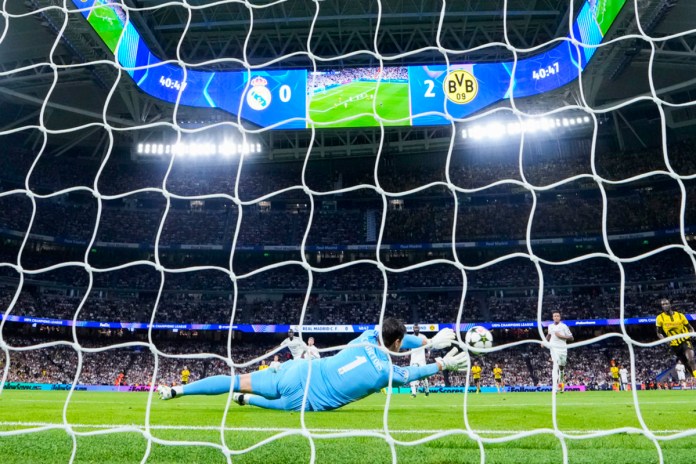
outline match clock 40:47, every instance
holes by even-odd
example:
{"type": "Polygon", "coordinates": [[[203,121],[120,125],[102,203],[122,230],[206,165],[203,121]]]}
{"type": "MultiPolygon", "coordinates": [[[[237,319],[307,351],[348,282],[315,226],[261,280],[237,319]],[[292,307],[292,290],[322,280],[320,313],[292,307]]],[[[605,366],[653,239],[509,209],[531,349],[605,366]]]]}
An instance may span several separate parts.
{"type": "Polygon", "coordinates": [[[532,75],[533,79],[537,80],[544,79],[548,77],[556,74],[560,72],[560,67],[558,62],[554,62],[546,67],[536,70],[532,70],[532,75]]]}

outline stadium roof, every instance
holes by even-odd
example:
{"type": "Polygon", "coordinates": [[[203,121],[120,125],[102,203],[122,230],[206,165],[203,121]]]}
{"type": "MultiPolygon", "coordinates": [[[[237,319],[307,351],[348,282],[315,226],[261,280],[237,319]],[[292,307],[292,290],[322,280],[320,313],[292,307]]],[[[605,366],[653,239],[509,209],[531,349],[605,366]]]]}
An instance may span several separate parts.
{"type": "MultiPolygon", "coordinates": [[[[409,52],[435,46],[462,52],[447,57],[454,62],[488,62],[509,59],[510,51],[503,46],[485,47],[492,42],[505,42],[505,29],[510,44],[518,48],[532,48],[567,34],[569,17],[574,17],[582,2],[575,0],[572,16],[568,0],[461,0],[444,2],[420,1],[327,0],[320,2],[289,0],[284,2],[256,1],[251,9],[244,3],[220,3],[203,0],[188,0],[189,7],[166,0],[123,0],[131,19],[150,49],[162,59],[180,58],[190,64],[225,59],[205,67],[212,70],[241,68],[238,59],[256,65],[291,55],[269,66],[280,68],[371,66],[379,64],[374,55],[359,51],[377,49],[387,64],[431,64],[444,62],[443,51],[431,48],[415,54],[409,52]],[[314,63],[307,56],[308,45],[315,59],[314,63]]],[[[58,130],[101,121],[105,106],[109,124],[120,129],[173,119],[174,106],[143,94],[125,73],[119,78],[113,66],[105,63],[81,65],[88,61],[113,60],[112,53],[80,14],[70,14],[66,30],[58,41],[65,14],[52,6],[64,3],[53,0],[8,1],[4,11],[13,16],[0,19],[4,36],[0,45],[0,72],[23,69],[0,77],[0,101],[4,109],[0,116],[0,131],[38,123],[42,112],[44,126],[58,130]],[[50,55],[52,64],[73,66],[55,69],[46,64],[50,55]],[[118,77],[119,82],[112,96],[108,94],[118,77]],[[44,112],[41,108],[50,90],[50,96],[44,112]],[[52,90],[55,75],[59,79],[52,90]]],[[[599,109],[650,92],[648,73],[652,48],[650,43],[637,37],[600,48],[583,75],[585,99],[599,109]]],[[[695,93],[696,33],[654,44],[653,82],[661,97],[676,102],[693,100],[690,91],[695,93]]],[[[652,37],[662,37],[696,29],[696,3],[684,0],[649,0],[639,2],[642,29],[652,37]]],[[[542,98],[535,97],[523,110],[538,112],[581,102],[579,86],[571,84],[542,98]]],[[[94,146],[104,142],[103,129],[87,128],[69,136],[52,135],[50,141],[68,151],[71,146],[94,146]]],[[[604,41],[638,32],[633,1],[628,0],[604,41]]],[[[183,107],[177,111],[177,121],[202,124],[235,119],[225,112],[183,107]]],[[[668,116],[670,126],[691,125],[688,110],[681,109],[668,116]]],[[[368,144],[379,138],[378,129],[357,130],[368,144]]],[[[424,139],[436,137],[439,130],[425,129],[424,139]]],[[[116,136],[116,143],[130,144],[130,137],[116,136]]],[[[39,143],[39,135],[27,138],[27,143],[39,143]]],[[[274,133],[274,138],[294,137],[274,133]]]]}

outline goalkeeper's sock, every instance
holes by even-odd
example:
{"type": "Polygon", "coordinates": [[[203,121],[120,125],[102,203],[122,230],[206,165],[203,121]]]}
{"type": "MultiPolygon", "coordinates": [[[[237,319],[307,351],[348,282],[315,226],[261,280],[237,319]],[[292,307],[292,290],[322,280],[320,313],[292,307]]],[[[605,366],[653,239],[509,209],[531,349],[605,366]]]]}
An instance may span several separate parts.
{"type": "Polygon", "coordinates": [[[231,384],[231,377],[226,375],[219,375],[206,378],[181,387],[173,387],[176,388],[181,388],[181,394],[178,390],[176,396],[185,395],[216,395],[229,393],[231,385],[235,392],[239,390],[239,376],[234,376],[234,383],[231,384]]]}

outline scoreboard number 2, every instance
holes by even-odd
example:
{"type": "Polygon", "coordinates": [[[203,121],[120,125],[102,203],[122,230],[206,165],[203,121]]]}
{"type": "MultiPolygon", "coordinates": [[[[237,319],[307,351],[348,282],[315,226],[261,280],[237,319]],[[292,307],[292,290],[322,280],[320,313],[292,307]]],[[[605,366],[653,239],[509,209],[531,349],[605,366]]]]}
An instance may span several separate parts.
{"type": "Polygon", "coordinates": [[[457,104],[466,104],[474,100],[478,92],[478,83],[475,77],[467,71],[463,70],[454,70],[448,74],[443,83],[443,89],[448,99],[457,104]]]}

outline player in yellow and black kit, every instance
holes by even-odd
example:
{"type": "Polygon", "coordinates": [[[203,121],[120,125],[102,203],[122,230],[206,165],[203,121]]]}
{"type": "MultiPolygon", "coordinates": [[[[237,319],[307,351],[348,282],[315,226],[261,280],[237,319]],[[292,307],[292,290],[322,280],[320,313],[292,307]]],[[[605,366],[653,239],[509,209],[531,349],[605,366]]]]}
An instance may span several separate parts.
{"type": "MultiPolygon", "coordinates": [[[[662,299],[661,304],[663,312],[657,316],[656,320],[657,336],[659,339],[695,331],[683,314],[673,310],[668,299],[662,299]]],[[[694,377],[696,377],[696,361],[694,357],[693,345],[690,336],[683,336],[670,341],[670,345],[679,359],[681,359],[688,368],[694,377]]]]}
{"type": "Polygon", "coordinates": [[[502,376],[503,372],[502,368],[500,368],[498,364],[494,365],[493,373],[495,381],[498,394],[500,394],[503,386],[502,376]]]}
{"type": "Polygon", "coordinates": [[[189,381],[190,376],[190,372],[186,366],[185,365],[183,369],[181,372],[181,384],[183,385],[187,385],[189,381]]]}
{"type": "Polygon", "coordinates": [[[611,365],[610,369],[610,373],[612,378],[613,388],[616,392],[621,390],[621,385],[619,377],[619,367],[617,366],[616,365],[614,360],[611,360],[610,365],[611,365]]]}
{"type": "Polygon", "coordinates": [[[476,394],[480,393],[481,389],[481,373],[482,369],[478,362],[476,360],[471,368],[471,372],[474,384],[476,387],[476,394]]]}

